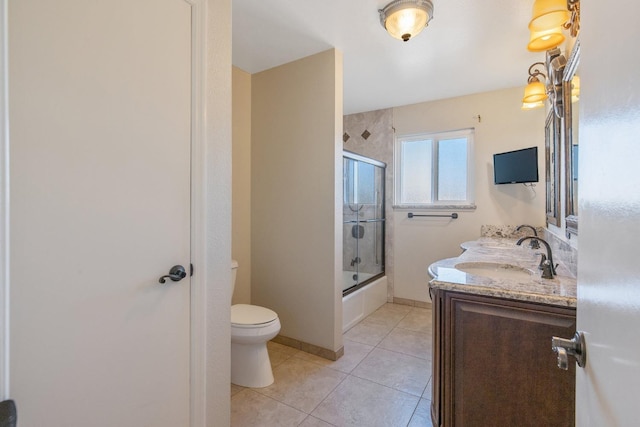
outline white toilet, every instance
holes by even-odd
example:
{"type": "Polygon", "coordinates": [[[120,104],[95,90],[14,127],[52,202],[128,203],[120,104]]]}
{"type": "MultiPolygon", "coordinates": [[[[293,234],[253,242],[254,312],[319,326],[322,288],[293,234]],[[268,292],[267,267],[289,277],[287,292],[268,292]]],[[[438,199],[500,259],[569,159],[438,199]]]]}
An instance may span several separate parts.
{"type": "MultiPolygon", "coordinates": [[[[273,338],[279,333],[281,326],[277,313],[269,309],[259,306],[244,304],[231,305],[231,382],[236,385],[255,388],[265,387],[273,383],[274,379],[267,349],[267,342],[273,338]]],[[[235,285],[238,265],[237,261],[232,260],[232,296],[235,285]]]]}

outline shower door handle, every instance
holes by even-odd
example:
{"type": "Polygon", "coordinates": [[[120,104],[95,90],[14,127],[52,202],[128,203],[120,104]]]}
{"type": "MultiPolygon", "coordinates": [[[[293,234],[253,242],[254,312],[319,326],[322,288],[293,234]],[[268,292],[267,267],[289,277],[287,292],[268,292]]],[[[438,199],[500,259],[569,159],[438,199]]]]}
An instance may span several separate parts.
{"type": "Polygon", "coordinates": [[[352,220],[344,221],[343,224],[351,224],[364,223],[368,223],[385,222],[385,218],[379,218],[381,219],[377,219],[359,220],[352,220]]]}

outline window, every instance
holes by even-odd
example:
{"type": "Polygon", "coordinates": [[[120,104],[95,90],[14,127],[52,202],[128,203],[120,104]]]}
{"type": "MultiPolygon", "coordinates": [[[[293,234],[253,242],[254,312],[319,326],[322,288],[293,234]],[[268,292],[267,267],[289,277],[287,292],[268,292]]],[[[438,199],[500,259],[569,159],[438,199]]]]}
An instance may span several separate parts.
{"type": "Polygon", "coordinates": [[[471,180],[473,176],[472,163],[472,157],[473,129],[459,131],[403,136],[397,138],[395,147],[396,171],[396,181],[395,204],[399,207],[419,206],[430,207],[473,207],[473,186],[471,180]]]}

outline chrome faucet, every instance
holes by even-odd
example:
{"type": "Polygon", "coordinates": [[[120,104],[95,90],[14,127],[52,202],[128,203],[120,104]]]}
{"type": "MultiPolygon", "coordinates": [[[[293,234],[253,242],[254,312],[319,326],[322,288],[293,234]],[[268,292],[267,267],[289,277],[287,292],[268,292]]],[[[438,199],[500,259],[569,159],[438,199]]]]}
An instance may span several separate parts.
{"type": "Polygon", "coordinates": [[[546,248],[547,252],[546,259],[543,259],[542,264],[542,277],[546,279],[552,279],[556,274],[556,266],[553,261],[552,252],[550,245],[543,239],[539,238],[535,236],[526,236],[518,240],[516,244],[519,246],[523,243],[522,242],[528,239],[534,239],[538,240],[544,244],[546,248]]]}
{"type": "Polygon", "coordinates": [[[539,249],[540,247],[538,240],[536,239],[538,235],[537,232],[536,228],[530,225],[525,224],[518,226],[515,231],[519,231],[523,228],[529,228],[533,231],[534,235],[535,238],[532,239],[529,245],[531,249],[539,249]]]}

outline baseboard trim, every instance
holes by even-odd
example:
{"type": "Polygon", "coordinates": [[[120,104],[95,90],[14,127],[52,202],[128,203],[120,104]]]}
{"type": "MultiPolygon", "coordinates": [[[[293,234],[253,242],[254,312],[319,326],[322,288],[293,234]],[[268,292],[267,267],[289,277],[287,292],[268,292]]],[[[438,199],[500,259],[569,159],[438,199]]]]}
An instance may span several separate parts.
{"type": "Polygon", "coordinates": [[[271,341],[284,345],[333,361],[337,360],[344,355],[344,347],[341,347],[338,351],[334,351],[318,346],[285,336],[278,335],[271,341]]]}
{"type": "Polygon", "coordinates": [[[409,299],[394,297],[393,298],[393,302],[394,304],[405,305],[420,308],[432,309],[432,304],[431,302],[427,302],[409,299]]]}

